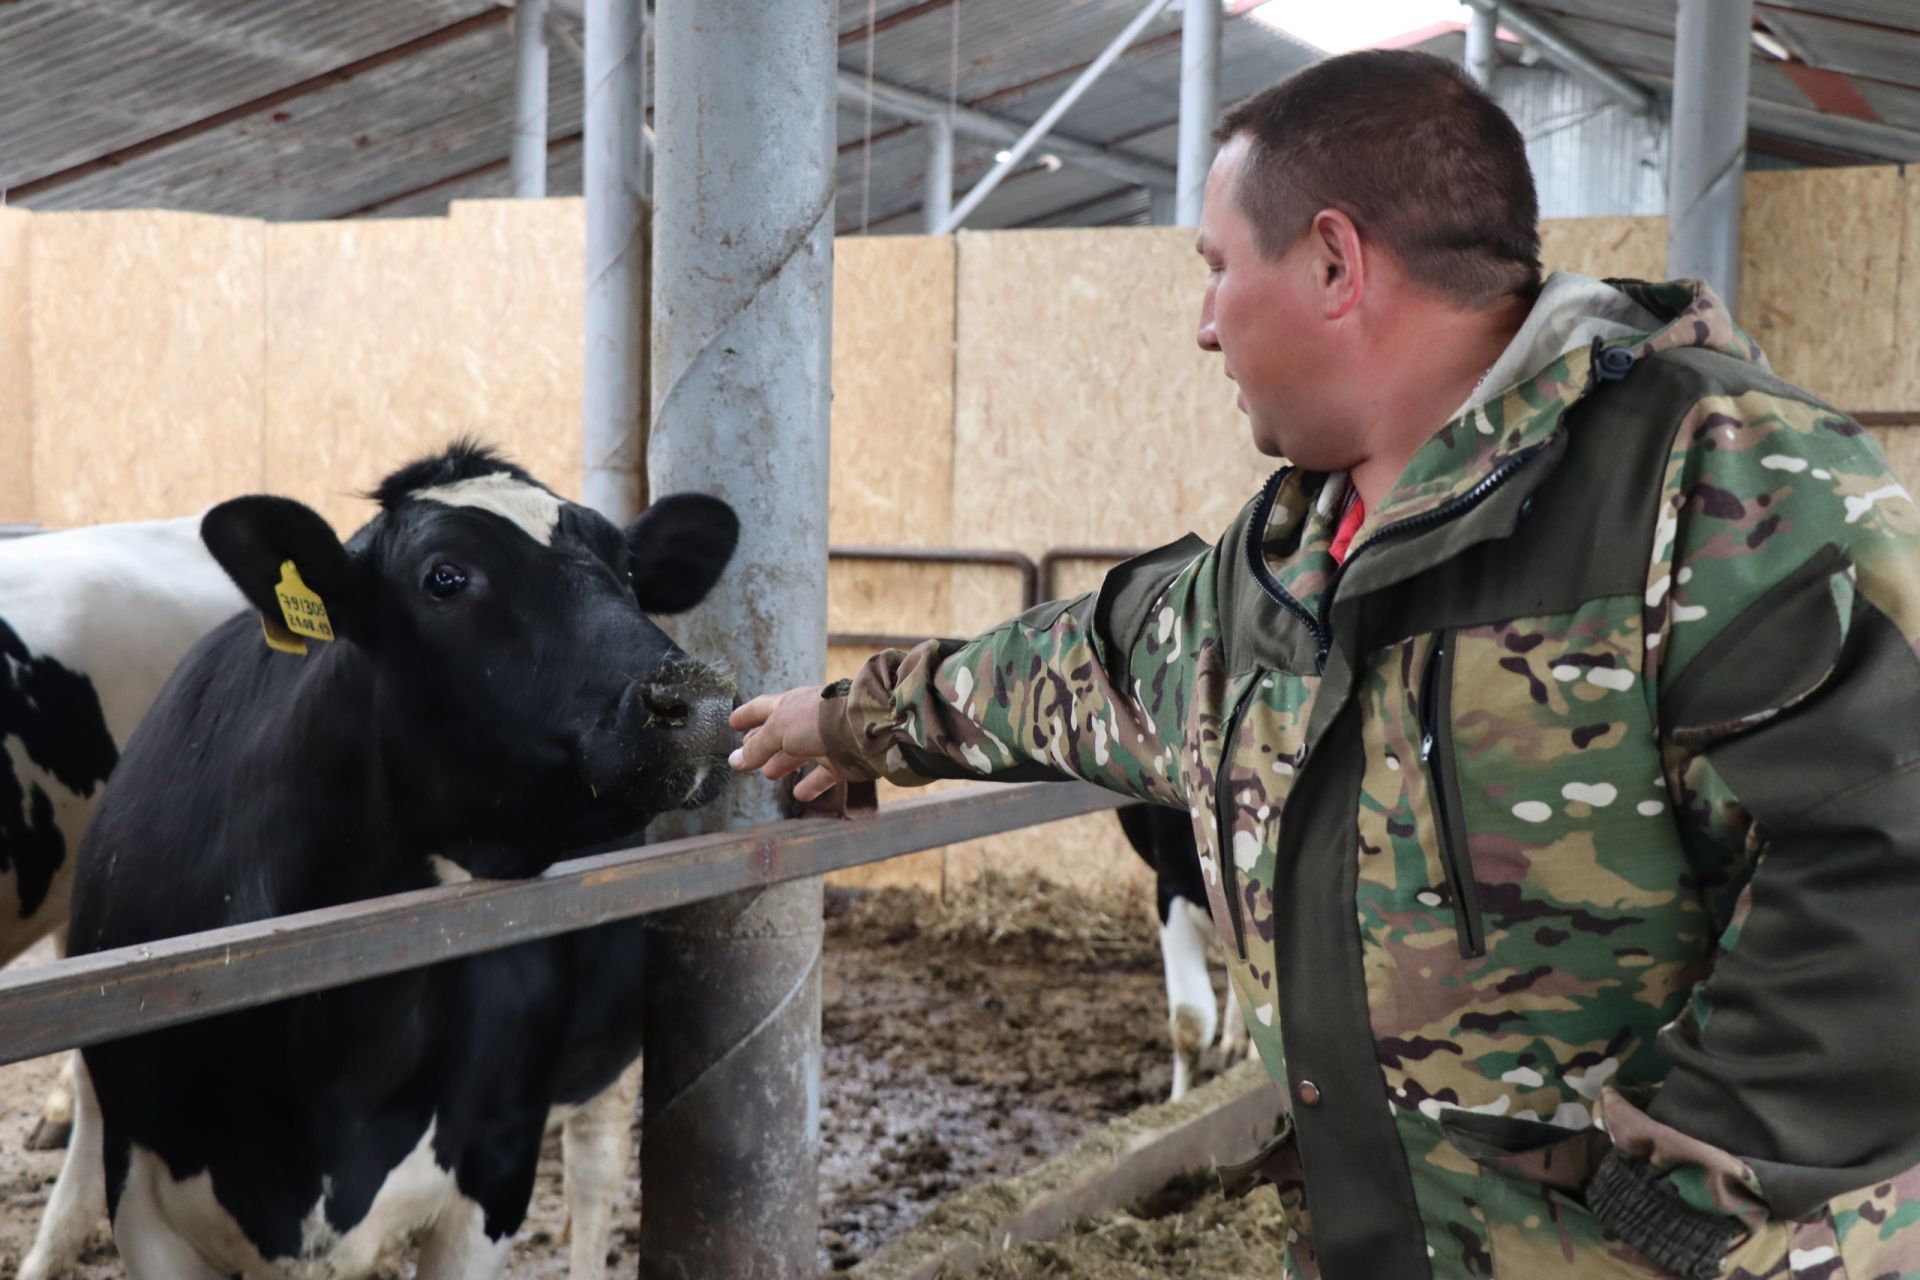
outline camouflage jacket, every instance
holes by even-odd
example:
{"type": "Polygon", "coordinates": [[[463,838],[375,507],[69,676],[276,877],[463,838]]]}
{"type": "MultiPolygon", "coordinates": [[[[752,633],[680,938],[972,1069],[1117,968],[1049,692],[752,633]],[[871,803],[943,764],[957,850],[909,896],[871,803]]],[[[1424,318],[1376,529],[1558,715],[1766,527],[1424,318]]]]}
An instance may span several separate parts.
{"type": "Polygon", "coordinates": [[[1293,1101],[1290,1130],[1268,1160],[1289,1216],[1291,1273],[1327,1279],[1551,1276],[1920,1277],[1920,805],[1909,784],[1920,764],[1920,515],[1860,426],[1777,378],[1704,286],[1613,282],[1664,322],[1656,331],[1574,350],[1433,436],[1336,567],[1317,474],[1281,470],[1212,548],[1190,538],[1117,568],[1096,594],[1043,606],[976,639],[879,655],[821,714],[836,759],[906,783],[934,776],[1077,777],[1191,812],[1216,920],[1260,1057],[1293,1101]]]}

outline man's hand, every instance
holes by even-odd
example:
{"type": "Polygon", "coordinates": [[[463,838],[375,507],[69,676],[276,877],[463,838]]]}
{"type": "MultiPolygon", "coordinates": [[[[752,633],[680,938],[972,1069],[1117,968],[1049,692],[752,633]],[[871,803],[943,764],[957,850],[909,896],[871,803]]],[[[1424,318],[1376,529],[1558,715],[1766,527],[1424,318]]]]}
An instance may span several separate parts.
{"type": "Polygon", "coordinates": [[[742,745],[729,756],[732,767],[739,771],[758,771],[770,779],[780,779],[809,763],[818,766],[798,781],[793,794],[798,802],[807,803],[827,793],[840,782],[855,780],[834,770],[826,760],[826,746],[818,726],[820,710],[820,686],[804,686],[779,694],[760,695],[733,711],[729,725],[745,735],[742,745]]]}

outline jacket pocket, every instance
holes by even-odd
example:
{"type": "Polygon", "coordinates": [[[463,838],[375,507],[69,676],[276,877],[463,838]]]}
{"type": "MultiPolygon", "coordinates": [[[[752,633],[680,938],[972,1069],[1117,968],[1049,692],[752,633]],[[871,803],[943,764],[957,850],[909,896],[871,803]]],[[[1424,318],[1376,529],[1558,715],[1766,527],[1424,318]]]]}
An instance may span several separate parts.
{"type": "Polygon", "coordinates": [[[1468,848],[1463,805],[1454,764],[1452,727],[1453,633],[1437,632],[1422,675],[1418,712],[1421,733],[1420,756],[1426,774],[1433,822],[1453,902],[1460,955],[1468,959],[1485,956],[1485,937],[1478,888],[1468,848]]]}
{"type": "Polygon", "coordinates": [[[1487,1251],[1491,1255],[1493,1280],[1537,1280],[1551,1276],[1578,1276],[1582,1280],[1671,1280],[1670,1275],[1609,1234],[1580,1198],[1580,1191],[1611,1146],[1604,1132],[1596,1128],[1574,1131],[1542,1122],[1456,1111],[1443,1114],[1439,1124],[1448,1143],[1479,1166],[1476,1202],[1485,1222],[1487,1251]]]}

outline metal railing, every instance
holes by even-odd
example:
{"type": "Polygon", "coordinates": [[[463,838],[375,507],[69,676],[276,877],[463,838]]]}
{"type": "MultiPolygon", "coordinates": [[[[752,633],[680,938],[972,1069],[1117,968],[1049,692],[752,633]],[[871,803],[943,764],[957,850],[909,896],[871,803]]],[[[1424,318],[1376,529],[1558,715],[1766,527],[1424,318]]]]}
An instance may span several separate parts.
{"type": "Polygon", "coordinates": [[[1128,798],[1084,784],[1039,783],[983,786],[902,801],[855,820],[807,817],[746,829],[700,836],[563,862],[535,879],[464,882],[212,930],[0,973],[0,1064],[92,1044],[757,887],[802,879],[935,847],[1120,807],[1128,798]]]}
{"type": "MultiPolygon", "coordinates": [[[[881,545],[844,545],[829,547],[829,560],[864,562],[1002,567],[1017,570],[1021,578],[1021,612],[1031,608],[1042,599],[1040,570],[1032,559],[1017,551],[940,547],[916,547],[881,545]]],[[[829,631],[828,645],[874,649],[911,648],[928,638],[926,634],[881,632],[849,632],[829,631]]]]}

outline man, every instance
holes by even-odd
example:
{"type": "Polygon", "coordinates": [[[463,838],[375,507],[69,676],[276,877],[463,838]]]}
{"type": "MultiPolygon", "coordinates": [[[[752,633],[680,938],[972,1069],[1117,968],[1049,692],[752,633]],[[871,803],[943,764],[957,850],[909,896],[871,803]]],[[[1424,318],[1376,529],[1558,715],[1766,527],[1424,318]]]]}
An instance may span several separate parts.
{"type": "Polygon", "coordinates": [[[1211,549],[1191,538],[1117,568],[1097,594],[1044,606],[975,640],[880,654],[847,686],[759,698],[735,714],[748,735],[735,763],[778,776],[815,760],[803,797],[849,777],[1080,777],[1192,812],[1215,917],[1256,1047],[1293,1102],[1291,1129],[1262,1162],[1289,1214],[1289,1273],[1306,1277],[1915,1276],[1920,1266],[1920,809],[1909,797],[1920,758],[1920,517],[1868,438],[1841,414],[1778,379],[1705,286],[1538,278],[1535,199],[1520,136],[1496,107],[1452,66],[1414,53],[1366,52],[1322,62],[1231,111],[1222,122],[1198,245],[1210,268],[1198,342],[1221,355],[1261,449],[1291,459],[1211,549]]]}

